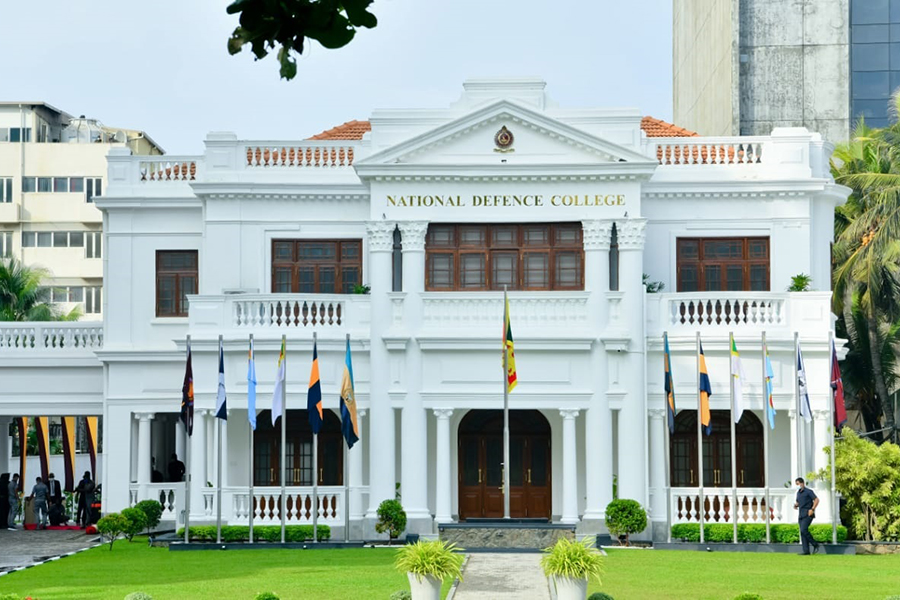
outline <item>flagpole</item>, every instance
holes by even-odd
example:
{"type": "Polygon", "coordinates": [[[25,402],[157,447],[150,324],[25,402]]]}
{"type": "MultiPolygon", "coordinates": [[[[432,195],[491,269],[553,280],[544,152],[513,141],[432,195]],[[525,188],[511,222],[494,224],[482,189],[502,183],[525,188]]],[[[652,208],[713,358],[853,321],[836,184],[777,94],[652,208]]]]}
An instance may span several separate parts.
{"type": "MultiPolygon", "coordinates": [[[[350,501],[349,474],[349,452],[350,448],[347,445],[346,440],[342,443],[344,456],[343,467],[344,499],[344,520],[345,532],[344,537],[346,543],[350,541],[349,533],[350,525],[349,513],[350,501]]],[[[346,333],[346,343],[349,352],[350,334],[346,333]]],[[[339,413],[341,413],[340,406],[340,399],[339,402],[339,413]]],[[[339,396],[343,393],[339,391],[339,396]]],[[[345,364],[345,369],[347,368],[345,364]]]]}
{"type": "MultiPolygon", "coordinates": [[[[837,545],[837,522],[839,514],[837,510],[836,485],[836,473],[835,438],[837,434],[837,428],[835,424],[835,399],[836,389],[832,389],[829,405],[830,422],[832,430],[831,439],[831,509],[832,531],[832,543],[837,545]]],[[[829,371],[829,389],[831,389],[831,384],[833,379],[834,367],[836,360],[836,353],[834,349],[833,331],[829,331],[829,356],[830,360],[829,371]]]]}
{"type": "Polygon", "coordinates": [[[702,425],[701,421],[702,417],[702,403],[700,387],[700,331],[696,332],[697,396],[698,401],[697,422],[697,435],[699,498],[698,514],[700,531],[699,536],[700,543],[704,544],[704,517],[705,503],[703,486],[704,482],[703,471],[703,454],[702,425]]]}
{"type": "MultiPolygon", "coordinates": [[[[185,461],[187,466],[185,480],[184,525],[184,543],[189,543],[189,526],[191,483],[191,437],[189,433],[193,407],[187,407],[184,430],[185,430],[185,461]]],[[[189,333],[186,337],[186,356],[190,358],[191,344],[191,337],[189,333]]]]}
{"type": "MultiPolygon", "coordinates": [[[[318,503],[318,452],[317,433],[313,431],[313,446],[312,450],[313,458],[313,508],[313,543],[318,543],[317,528],[319,506],[318,503]]],[[[315,350],[317,339],[317,332],[313,331],[313,340],[315,350]]]]}
{"type": "Polygon", "coordinates": [[[801,450],[802,446],[800,438],[801,432],[800,421],[802,417],[800,393],[799,380],[799,334],[795,330],[794,335],[794,380],[796,407],[795,430],[796,464],[794,465],[795,471],[793,478],[802,477],[802,463],[801,450]]]}
{"type": "MultiPolygon", "coordinates": [[[[669,415],[670,409],[668,395],[664,399],[666,420],[664,446],[665,472],[666,517],[667,543],[671,543],[671,507],[670,446],[669,415]]],[[[673,396],[674,394],[674,379],[672,376],[671,356],[667,354],[665,360],[668,361],[668,372],[666,376],[669,380],[673,396]]],[[[663,333],[664,346],[664,352],[668,348],[667,339],[667,331],[663,333]]]]}
{"type": "Polygon", "coordinates": [[[763,442],[764,448],[764,483],[765,505],[766,543],[771,544],[770,501],[769,488],[770,484],[769,479],[769,440],[770,418],[769,414],[770,408],[769,403],[767,361],[767,353],[766,332],[762,331],[762,381],[764,416],[764,438],[763,442]]]}
{"type": "MultiPolygon", "coordinates": [[[[249,520],[249,542],[253,544],[254,538],[254,515],[255,511],[254,480],[255,471],[254,464],[254,429],[248,414],[249,442],[249,500],[248,504],[249,520]]],[[[251,364],[255,364],[255,359],[253,341],[253,333],[249,334],[250,356],[251,364]]],[[[252,410],[251,409],[248,402],[248,411],[252,410]]]]}
{"type": "MultiPolygon", "coordinates": [[[[217,535],[216,544],[221,543],[221,526],[222,504],[222,419],[218,418],[216,419],[217,425],[216,431],[217,443],[217,489],[216,493],[217,517],[217,535]]],[[[219,356],[222,356],[223,350],[223,337],[220,333],[218,337],[219,352],[219,356]]]]}
{"type": "Polygon", "coordinates": [[[281,544],[285,543],[286,496],[286,487],[285,483],[286,475],[286,417],[287,413],[286,406],[286,364],[287,360],[286,341],[286,335],[282,334],[282,346],[285,350],[282,363],[284,374],[284,378],[282,382],[281,432],[280,480],[281,486],[281,490],[280,498],[281,504],[280,508],[281,526],[281,544]]]}
{"type": "Polygon", "coordinates": [[[738,532],[737,521],[738,517],[737,498],[736,444],[735,405],[735,387],[734,358],[732,354],[735,349],[733,332],[729,332],[729,359],[731,376],[730,379],[730,460],[732,496],[731,501],[731,516],[733,527],[733,543],[737,545],[738,539],[738,532]]]}
{"type": "Polygon", "coordinates": [[[507,311],[508,302],[507,295],[507,286],[504,286],[504,323],[502,339],[503,349],[503,416],[504,424],[503,453],[504,461],[503,465],[504,475],[504,519],[510,519],[510,454],[508,392],[508,361],[507,332],[509,325],[509,315],[507,311]]]}

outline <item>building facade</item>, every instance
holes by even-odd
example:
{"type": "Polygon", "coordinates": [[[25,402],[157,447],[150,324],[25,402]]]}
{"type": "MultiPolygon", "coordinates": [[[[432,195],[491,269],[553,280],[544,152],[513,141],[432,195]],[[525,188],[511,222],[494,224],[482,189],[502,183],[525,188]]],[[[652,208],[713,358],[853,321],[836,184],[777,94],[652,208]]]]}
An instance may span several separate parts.
{"type": "Polygon", "coordinates": [[[53,302],[67,312],[78,306],[85,320],[100,320],[102,316],[102,214],[94,204],[94,198],[103,194],[106,182],[106,156],[111,148],[127,148],[136,155],[159,155],[163,152],[144,132],[106,127],[92,119],[76,118],[46,103],[0,102],[0,257],[14,257],[29,266],[42,267],[50,273],[47,281],[53,302]]]}
{"type": "Polygon", "coordinates": [[[59,410],[96,410],[104,415],[104,510],[117,510],[145,497],[163,498],[168,519],[180,520],[189,495],[192,522],[211,522],[217,513],[217,436],[224,448],[220,510],[228,523],[279,523],[281,430],[271,424],[271,403],[281,338],[286,335],[287,522],[310,522],[312,483],[318,484],[320,521],[371,540],[376,506],[399,493],[409,518],[408,532],[431,534],[440,523],[502,517],[502,290],[509,290],[519,384],[511,394],[511,516],[574,524],[585,533],[602,531],[605,507],[615,494],[647,505],[655,535],[664,537],[665,522],[697,521],[699,478],[696,430],[697,334],[701,337],[712,383],[713,431],[703,442],[706,520],[762,522],[767,486],[773,522],[794,521],[792,492],[783,485],[798,473],[823,467],[828,436],[830,297],[828,289],[833,210],[848,194],[827,172],[831,145],[804,129],[777,129],[764,138],[703,138],[630,109],[565,109],[550,102],[541,79],[467,81],[461,98],[450,107],[375,111],[368,121],[354,121],[302,141],[246,141],[231,133],[210,133],[201,156],[166,156],[164,162],[112,148],[106,190],[96,203],[104,213],[106,293],[102,329],[64,333],[82,344],[18,348],[9,329],[0,329],[0,377],[13,379],[12,393],[0,395],[0,411],[15,416],[54,378],[83,393],[58,398],[59,410]],[[733,332],[748,373],[760,373],[763,331],[775,369],[776,426],[771,435],[769,481],[762,478],[762,382],[751,376],[743,393],[749,406],[737,429],[738,503],[732,511],[728,421],[729,333],[733,332]],[[348,451],[341,439],[338,402],[347,336],[352,350],[361,441],[348,451]],[[314,463],[306,403],[315,333],[326,415],[314,463]],[[803,348],[815,421],[796,423],[793,366],[795,333],[803,348]],[[670,341],[678,413],[666,463],[662,334],[670,341]],[[188,335],[191,341],[196,407],[193,435],[187,441],[178,417],[188,335]],[[151,460],[189,453],[194,485],[151,482],[151,460]],[[258,427],[251,436],[247,416],[247,355],[252,334],[256,353],[258,427]],[[222,428],[214,417],[219,337],[223,340],[228,419],[222,428]],[[810,273],[821,292],[783,293],[793,274],[810,273]],[[25,361],[47,375],[30,388],[11,367],[25,361]],[[661,293],[647,294],[643,275],[666,285],[661,293]]]}
{"type": "Polygon", "coordinates": [[[674,2],[673,51],[674,120],[681,125],[705,135],[768,135],[773,128],[801,126],[820,133],[831,142],[845,141],[860,114],[877,127],[887,123],[889,91],[896,88],[889,80],[889,33],[890,11],[889,0],[700,0],[674,2]],[[883,32],[869,23],[883,24],[883,32]],[[869,60],[876,53],[878,61],[869,60]]]}

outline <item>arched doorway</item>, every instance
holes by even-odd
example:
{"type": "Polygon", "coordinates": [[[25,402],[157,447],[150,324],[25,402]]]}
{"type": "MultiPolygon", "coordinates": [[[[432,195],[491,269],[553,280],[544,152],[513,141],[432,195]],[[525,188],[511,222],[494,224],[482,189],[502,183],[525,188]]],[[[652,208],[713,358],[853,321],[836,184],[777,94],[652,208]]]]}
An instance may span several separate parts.
{"type": "MultiPolygon", "coordinates": [[[[681,410],[675,418],[675,431],[670,440],[670,479],[672,487],[699,487],[697,451],[697,431],[696,410],[681,410]]],[[[736,463],[738,487],[761,487],[765,486],[763,464],[763,425],[754,413],[745,410],[736,426],[736,463]]],[[[730,412],[721,410],[711,410],[712,434],[703,436],[704,487],[732,487],[730,432],[730,412]]]]}
{"type": "MultiPolygon", "coordinates": [[[[313,472],[317,474],[317,485],[332,486],[343,485],[343,444],[339,418],[330,410],[323,410],[324,421],[318,436],[318,467],[314,470],[312,462],[312,434],[306,410],[288,410],[286,425],[286,486],[313,486],[313,472]]],[[[280,420],[273,428],[271,421],[271,411],[265,409],[257,416],[257,428],[254,434],[254,486],[280,486],[281,426],[280,420]]]]}
{"type": "MultiPolygon", "coordinates": [[[[480,518],[503,518],[503,412],[499,410],[471,410],[459,424],[458,457],[459,517],[461,521],[480,518]]],[[[509,412],[510,432],[510,516],[517,518],[549,519],[551,515],[551,466],[550,425],[542,414],[535,410],[515,410],[509,412]]]]}

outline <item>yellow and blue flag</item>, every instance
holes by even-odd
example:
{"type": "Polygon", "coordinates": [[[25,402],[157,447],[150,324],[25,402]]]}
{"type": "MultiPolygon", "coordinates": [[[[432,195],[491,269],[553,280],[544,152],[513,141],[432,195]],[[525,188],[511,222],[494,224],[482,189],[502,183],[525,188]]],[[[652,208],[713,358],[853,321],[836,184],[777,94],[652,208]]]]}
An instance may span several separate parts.
{"type": "Polygon", "coordinates": [[[701,342],[699,346],[699,383],[700,405],[700,414],[701,424],[706,435],[711,435],[712,429],[709,399],[712,394],[711,386],[701,342]]]}
{"type": "Polygon", "coordinates": [[[352,448],[355,443],[360,439],[357,418],[357,407],[355,397],[353,371],[349,338],[346,343],[345,365],[342,378],[340,398],[340,407],[342,426],[342,432],[349,448],[352,448]]]}
{"type": "Polygon", "coordinates": [[[664,385],[666,394],[667,416],[668,426],[670,434],[674,434],[675,424],[675,417],[676,413],[674,393],[674,384],[671,366],[671,360],[667,334],[664,334],[664,355],[665,383],[664,385]]]}
{"type": "Polygon", "coordinates": [[[256,430],[256,391],[257,381],[256,377],[254,351],[252,337],[249,342],[248,365],[248,372],[247,376],[248,386],[248,419],[252,430],[256,430]]]}
{"type": "Polygon", "coordinates": [[[310,426],[314,434],[319,434],[323,420],[321,387],[316,343],[314,340],[313,351],[313,357],[309,385],[307,403],[307,409],[310,426]]]}
{"type": "Polygon", "coordinates": [[[765,350],[765,372],[766,412],[771,430],[775,428],[775,416],[776,414],[774,402],[774,374],[768,351],[767,344],[765,350]]]}

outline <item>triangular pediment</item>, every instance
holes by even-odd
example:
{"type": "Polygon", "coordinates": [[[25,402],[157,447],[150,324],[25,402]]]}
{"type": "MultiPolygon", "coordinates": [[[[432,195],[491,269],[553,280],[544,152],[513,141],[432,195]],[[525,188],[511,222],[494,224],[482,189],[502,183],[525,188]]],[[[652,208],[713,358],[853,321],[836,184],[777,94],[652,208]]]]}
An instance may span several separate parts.
{"type": "Polygon", "coordinates": [[[507,100],[492,102],[456,119],[371,155],[355,164],[361,176],[394,166],[478,166],[539,166],[584,166],[613,167],[656,166],[656,162],[632,149],[610,142],[553,118],[543,113],[507,100]]]}

